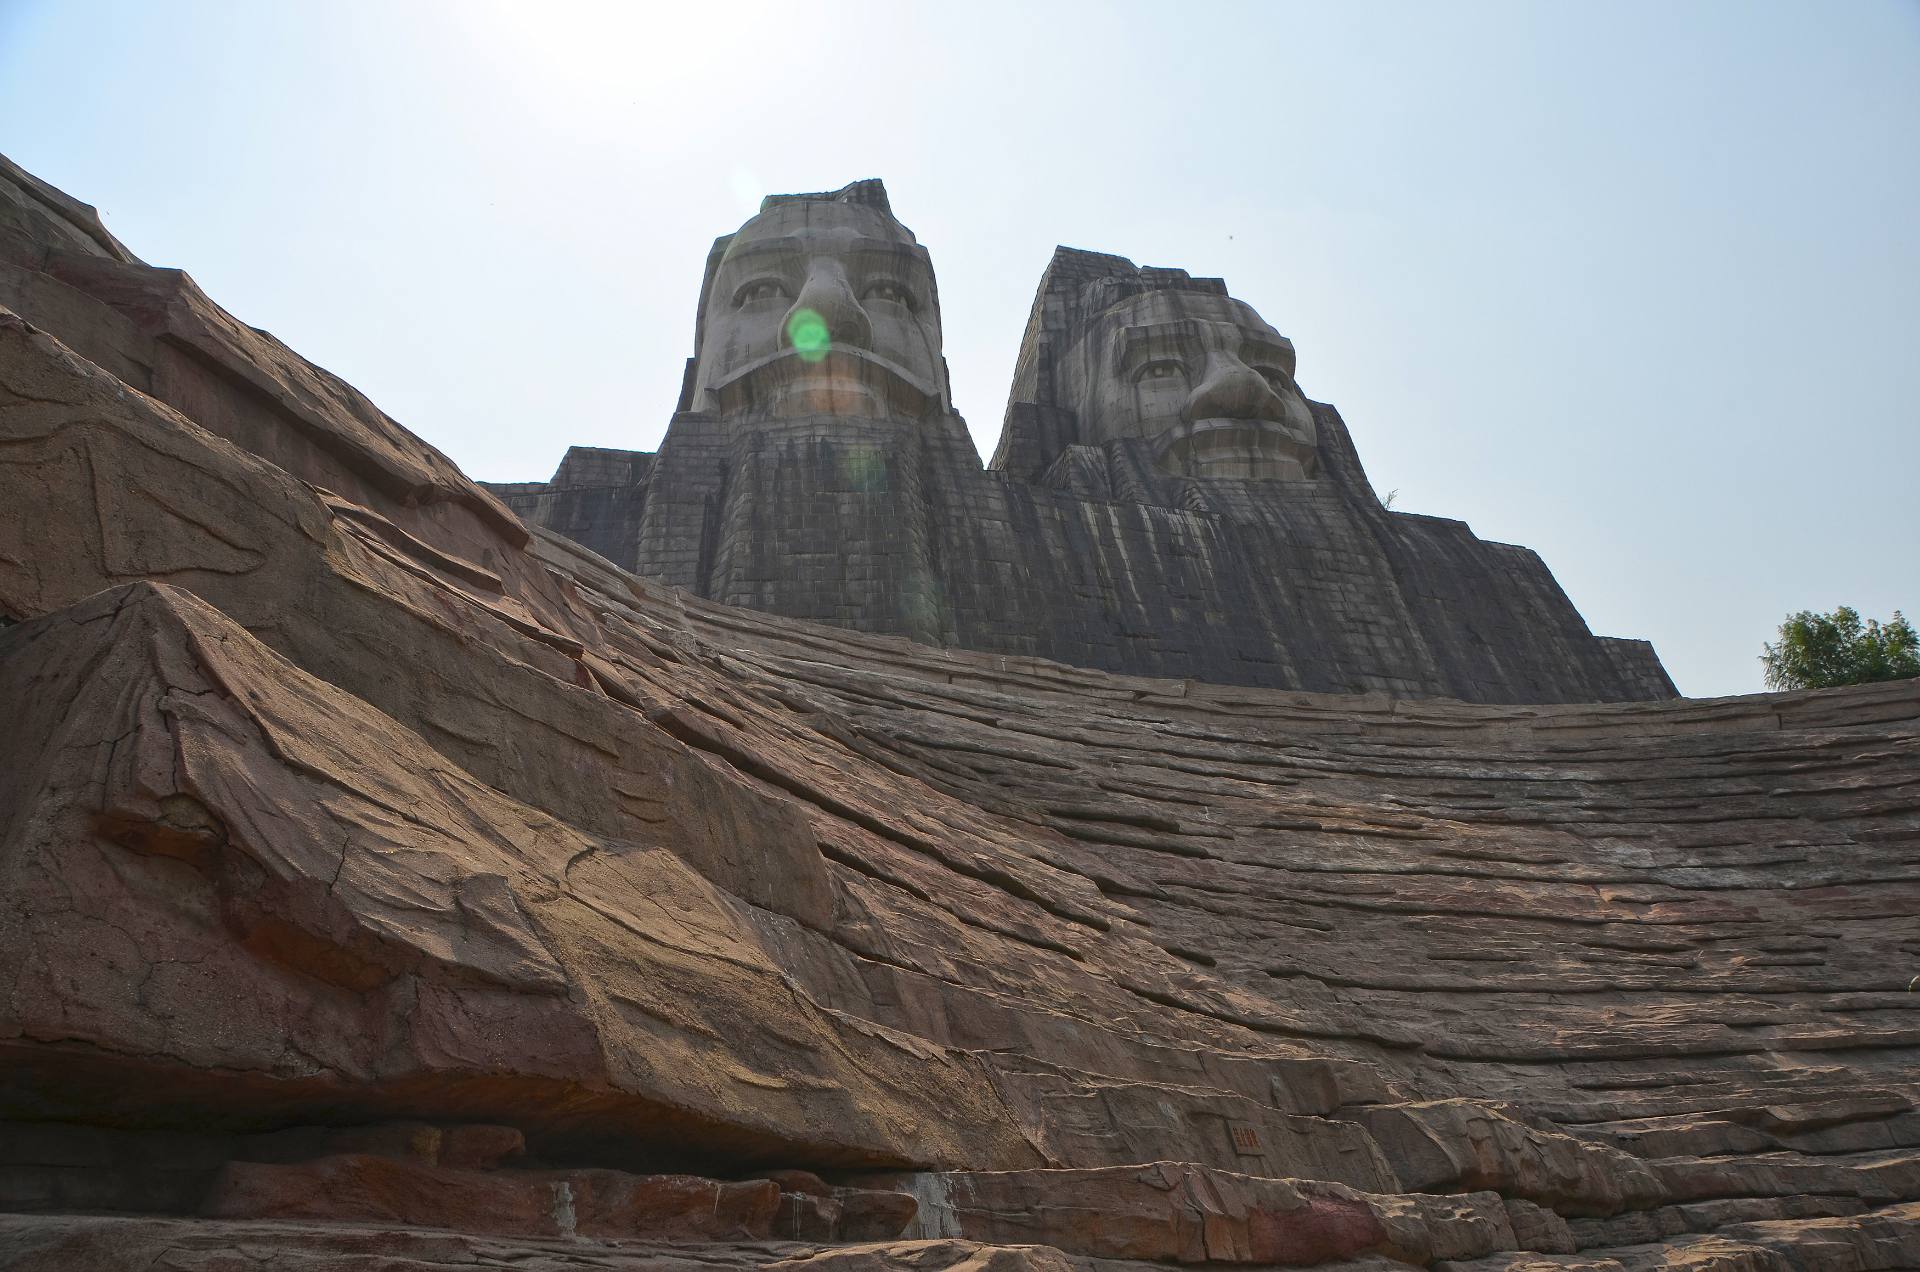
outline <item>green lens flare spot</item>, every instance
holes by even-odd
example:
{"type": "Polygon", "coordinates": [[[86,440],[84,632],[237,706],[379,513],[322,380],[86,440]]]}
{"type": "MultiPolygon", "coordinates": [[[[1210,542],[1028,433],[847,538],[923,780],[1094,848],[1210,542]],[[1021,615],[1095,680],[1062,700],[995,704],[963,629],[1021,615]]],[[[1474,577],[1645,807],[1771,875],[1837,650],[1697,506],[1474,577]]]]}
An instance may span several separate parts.
{"type": "Polygon", "coordinates": [[[793,311],[787,322],[787,336],[798,357],[810,363],[816,363],[826,358],[831,346],[831,337],[826,321],[818,312],[807,307],[793,311]]]}

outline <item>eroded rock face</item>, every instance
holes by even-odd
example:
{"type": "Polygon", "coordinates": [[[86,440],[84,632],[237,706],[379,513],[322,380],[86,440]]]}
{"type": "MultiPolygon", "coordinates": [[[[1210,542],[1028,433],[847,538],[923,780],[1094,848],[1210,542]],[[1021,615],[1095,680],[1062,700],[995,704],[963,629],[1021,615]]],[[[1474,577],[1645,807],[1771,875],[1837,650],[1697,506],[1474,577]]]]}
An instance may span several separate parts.
{"type": "Polygon", "coordinates": [[[1910,993],[1920,901],[1920,683],[1690,703],[1509,708],[1228,688],[951,651],[733,608],[641,579],[513,517],[360,397],[112,243],[84,209],[10,174],[0,231],[0,704],[0,1210],[0,1266],[31,1268],[344,1268],[733,1266],[1083,1271],[1189,1261],[1352,1267],[1911,1267],[1920,1228],[1920,999],[1910,993]]]}
{"type": "Polygon", "coordinates": [[[638,1176],[612,1170],[494,1171],[428,1165],[374,1155],[339,1155],[289,1165],[231,1161],[216,1178],[201,1208],[207,1217],[401,1224],[487,1235],[547,1237],[634,1238],[691,1242],[756,1240],[770,1238],[782,1198],[773,1180],[730,1182],[680,1175],[638,1176]]]}

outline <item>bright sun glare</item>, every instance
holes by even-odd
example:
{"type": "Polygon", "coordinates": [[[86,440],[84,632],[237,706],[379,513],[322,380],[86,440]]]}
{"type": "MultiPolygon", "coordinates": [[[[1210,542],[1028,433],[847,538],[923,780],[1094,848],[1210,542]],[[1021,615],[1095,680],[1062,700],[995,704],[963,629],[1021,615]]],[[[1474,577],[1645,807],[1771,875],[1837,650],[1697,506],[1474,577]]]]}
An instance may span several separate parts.
{"type": "Polygon", "coordinates": [[[532,105],[577,125],[597,111],[625,116],[638,112],[659,122],[683,126],[695,92],[705,92],[723,81],[723,63],[738,59],[742,42],[752,40],[761,23],[725,21],[726,6],[624,3],[615,0],[564,0],[538,5],[499,0],[483,0],[451,9],[491,55],[511,65],[534,98],[532,105]]]}

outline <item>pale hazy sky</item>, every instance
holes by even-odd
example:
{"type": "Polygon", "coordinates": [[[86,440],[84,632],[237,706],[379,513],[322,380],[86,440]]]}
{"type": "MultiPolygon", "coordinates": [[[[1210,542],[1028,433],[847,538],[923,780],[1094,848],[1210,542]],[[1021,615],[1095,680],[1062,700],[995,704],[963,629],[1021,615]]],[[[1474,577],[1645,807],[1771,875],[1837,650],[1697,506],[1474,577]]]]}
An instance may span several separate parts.
{"type": "Polygon", "coordinates": [[[1655,3],[875,4],[256,3],[0,1],[0,152],[102,211],[108,226],[149,262],[186,268],[224,306],[341,375],[481,479],[545,478],[569,443],[652,449],[676,400],[706,250],[767,192],[821,189],[879,175],[937,268],[956,402],[990,455],[1033,287],[1056,242],[1219,276],[1297,344],[1301,386],[1342,410],[1376,487],[1404,509],[1465,519],[1479,535],[1538,549],[1597,633],[1649,637],[1686,694],[1758,691],[1760,645],[1794,608],[1920,609],[1920,7],[1898,0],[1655,3]]]}

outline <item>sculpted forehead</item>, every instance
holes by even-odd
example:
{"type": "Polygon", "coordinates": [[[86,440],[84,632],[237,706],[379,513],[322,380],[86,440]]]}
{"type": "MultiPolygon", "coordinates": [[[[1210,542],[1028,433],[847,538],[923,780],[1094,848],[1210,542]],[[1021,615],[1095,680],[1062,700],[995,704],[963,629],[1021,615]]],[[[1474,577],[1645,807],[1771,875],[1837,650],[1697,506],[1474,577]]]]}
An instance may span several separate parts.
{"type": "Polygon", "coordinates": [[[905,227],[885,212],[871,206],[818,200],[804,200],[775,204],[746,223],[734,236],[734,247],[783,236],[822,237],[853,235],[913,245],[913,236],[905,227]]]}
{"type": "Polygon", "coordinates": [[[1124,338],[1129,333],[1148,335],[1173,335],[1192,327],[1196,333],[1215,334],[1217,329],[1231,327],[1253,342],[1291,351],[1291,344],[1246,304],[1227,296],[1178,290],[1153,290],[1131,298],[1101,313],[1086,333],[1087,337],[1106,337],[1106,346],[1097,352],[1108,357],[1117,357],[1124,349],[1124,338]]]}
{"type": "Polygon", "coordinates": [[[856,259],[930,275],[929,255],[914,240],[910,232],[886,214],[870,207],[814,201],[778,204],[748,222],[732,238],[716,271],[714,291],[721,292],[743,275],[758,269],[802,269],[809,259],[822,256],[856,259]]]}

